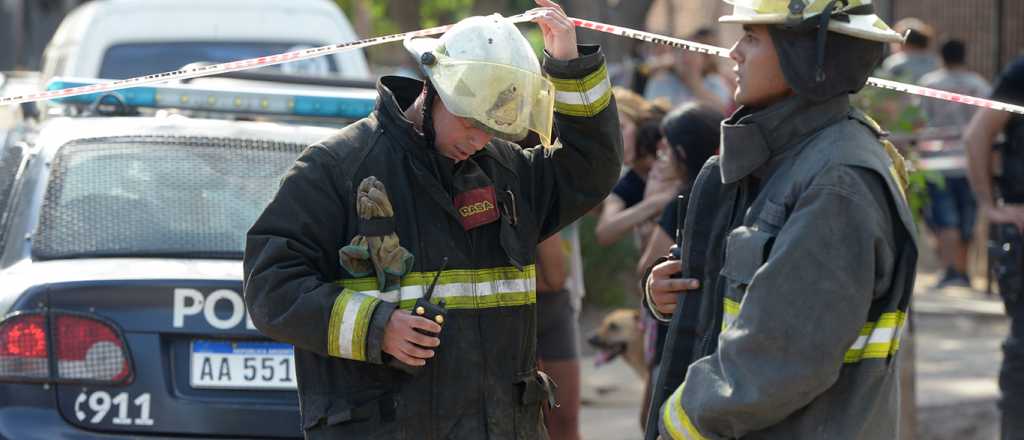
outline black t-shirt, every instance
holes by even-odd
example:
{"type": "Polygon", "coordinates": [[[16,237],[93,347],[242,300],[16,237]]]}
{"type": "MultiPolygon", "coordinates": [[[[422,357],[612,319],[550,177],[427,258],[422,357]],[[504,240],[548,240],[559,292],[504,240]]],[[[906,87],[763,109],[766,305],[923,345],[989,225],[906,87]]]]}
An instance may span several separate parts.
{"type": "MultiPolygon", "coordinates": [[[[1015,114],[1010,117],[1004,130],[1008,148],[1004,151],[1003,178],[999,179],[1002,195],[1008,203],[1024,203],[1024,184],[1021,180],[1024,175],[1024,164],[1020,163],[1024,149],[1024,116],[1015,114]]],[[[1010,64],[1003,72],[998,79],[991,99],[1024,106],[1024,57],[1020,57],[1010,64]]]]}
{"type": "Polygon", "coordinates": [[[645,190],[646,182],[641,176],[631,169],[624,175],[623,175],[612,190],[612,193],[616,195],[625,202],[625,208],[629,208],[638,203],[643,199],[645,190]]]}
{"type": "MultiPolygon", "coordinates": [[[[1006,68],[1000,76],[993,90],[992,99],[1018,105],[1024,105],[1024,57],[1019,57],[1006,68]]],[[[1011,118],[1006,127],[1006,132],[1008,139],[1012,139],[1011,134],[1024,123],[1024,116],[1014,114],[1011,118]]]]}
{"type": "Polygon", "coordinates": [[[1004,101],[1015,104],[1024,105],[1024,57],[1020,57],[1010,64],[1003,72],[997,81],[992,94],[993,99],[1004,101]]]}

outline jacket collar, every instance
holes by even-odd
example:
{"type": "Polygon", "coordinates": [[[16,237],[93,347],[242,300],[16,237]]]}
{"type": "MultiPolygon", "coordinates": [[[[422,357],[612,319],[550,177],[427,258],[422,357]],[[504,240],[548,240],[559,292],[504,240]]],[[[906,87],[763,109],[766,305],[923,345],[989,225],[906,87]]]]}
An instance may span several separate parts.
{"type": "Polygon", "coordinates": [[[379,79],[376,86],[378,94],[375,110],[382,122],[386,121],[386,126],[397,128],[393,132],[404,137],[404,140],[416,143],[425,147],[425,141],[421,134],[417,131],[412,122],[405,117],[404,112],[408,107],[412,105],[422,90],[423,82],[418,80],[399,76],[384,76],[379,79]]]}
{"type": "Polygon", "coordinates": [[[849,112],[849,97],[844,94],[825,101],[816,103],[797,95],[789,97],[769,107],[758,110],[742,107],[722,123],[722,132],[720,153],[721,175],[723,183],[735,182],[751,174],[756,174],[762,177],[763,167],[781,157],[807,137],[836,122],[845,118],[849,112]]]}
{"type": "MultiPolygon", "coordinates": [[[[404,111],[410,107],[422,91],[423,81],[398,76],[387,76],[380,79],[377,86],[379,97],[375,108],[386,136],[390,136],[398,145],[412,157],[424,174],[428,191],[437,198],[439,203],[448,198],[449,194],[493,184],[491,180],[483,171],[472,157],[457,164],[428,146],[424,137],[411,121],[406,118],[404,111]]],[[[451,206],[449,200],[442,205],[451,206]]]]}
{"type": "Polygon", "coordinates": [[[377,83],[378,98],[375,109],[385,134],[393,139],[398,145],[417,159],[426,162],[438,162],[450,171],[455,162],[441,155],[434,149],[427,146],[426,140],[422,134],[411,121],[407,119],[404,113],[415,101],[422,91],[423,82],[415,79],[399,76],[384,76],[377,83]]]}

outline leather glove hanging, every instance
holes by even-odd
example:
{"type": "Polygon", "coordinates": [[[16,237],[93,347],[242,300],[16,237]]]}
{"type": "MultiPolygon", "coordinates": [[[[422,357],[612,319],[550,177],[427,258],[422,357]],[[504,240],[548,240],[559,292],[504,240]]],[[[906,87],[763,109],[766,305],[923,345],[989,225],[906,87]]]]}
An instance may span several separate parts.
{"type": "Polygon", "coordinates": [[[359,218],[359,234],[352,239],[350,243],[339,251],[340,261],[343,268],[355,277],[363,277],[375,272],[380,292],[386,292],[399,289],[401,277],[411,270],[413,263],[413,255],[401,245],[395,230],[394,211],[383,183],[373,176],[369,176],[358,185],[356,201],[357,214],[359,218]]]}

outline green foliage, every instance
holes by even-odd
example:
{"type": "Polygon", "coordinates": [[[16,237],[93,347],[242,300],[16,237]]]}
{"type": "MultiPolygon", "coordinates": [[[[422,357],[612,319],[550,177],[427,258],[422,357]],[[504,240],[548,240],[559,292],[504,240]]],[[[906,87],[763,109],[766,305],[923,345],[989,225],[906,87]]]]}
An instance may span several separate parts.
{"type": "Polygon", "coordinates": [[[908,174],[908,203],[912,213],[915,217],[915,221],[921,223],[921,214],[929,201],[929,197],[927,187],[928,182],[935,185],[940,189],[945,189],[945,179],[938,171],[922,170],[918,169],[913,171],[908,174]]]}
{"type": "MultiPolygon", "coordinates": [[[[419,10],[420,24],[421,28],[453,23],[474,13],[475,0],[419,0],[419,10]]],[[[407,3],[394,1],[390,2],[367,1],[370,11],[372,25],[375,35],[385,35],[415,29],[399,29],[389,15],[389,8],[407,7],[407,3]]],[[[497,3],[498,10],[492,11],[476,11],[477,13],[486,14],[498,12],[506,16],[520,13],[537,6],[533,0],[504,0],[497,3]]],[[[354,16],[355,9],[353,3],[360,0],[334,0],[351,20],[354,16]]]]}
{"type": "Polygon", "coordinates": [[[539,27],[535,25],[527,27],[520,26],[520,29],[523,33],[531,45],[539,59],[543,59],[544,42],[542,33],[539,27]]]}
{"type": "Polygon", "coordinates": [[[638,303],[638,279],[633,273],[640,255],[630,239],[624,239],[610,246],[602,246],[598,244],[595,236],[596,216],[588,215],[579,220],[581,250],[584,267],[584,278],[586,289],[585,301],[589,304],[604,308],[631,307],[638,303]]]}
{"type": "MultiPolygon", "coordinates": [[[[537,7],[536,3],[532,0],[506,0],[506,11],[513,13],[517,13],[524,12],[530,9],[537,7]]],[[[560,3],[562,3],[564,8],[564,1],[560,3]]],[[[509,13],[504,15],[510,15],[509,13]]]]}
{"type": "Polygon", "coordinates": [[[474,3],[474,0],[431,0],[429,1],[421,1],[420,8],[421,25],[424,27],[431,27],[440,25],[453,23],[466,17],[471,15],[471,9],[474,3]]]}
{"type": "MultiPolygon", "coordinates": [[[[901,92],[869,86],[852,96],[852,103],[878,122],[880,126],[901,138],[907,138],[925,125],[925,118],[919,104],[919,99],[901,92]]],[[[920,223],[922,210],[929,202],[927,187],[928,182],[944,187],[944,178],[937,172],[911,167],[908,176],[907,200],[916,221],[920,223]]],[[[909,151],[909,145],[896,145],[907,158],[909,164],[916,162],[915,152],[909,151]]],[[[910,82],[908,78],[892,78],[899,81],[910,82]]]]}
{"type": "Polygon", "coordinates": [[[925,120],[917,100],[901,92],[869,86],[863,89],[852,97],[852,103],[873,118],[884,128],[894,133],[910,134],[924,125],[925,120]]]}
{"type": "MultiPolygon", "coordinates": [[[[475,0],[419,0],[411,2],[382,2],[366,0],[334,0],[353,23],[357,20],[356,7],[357,1],[365,6],[370,16],[371,35],[360,35],[360,39],[373,36],[388,35],[416,29],[404,29],[395,21],[396,11],[405,12],[395,8],[418,7],[418,29],[453,23],[475,14],[489,14],[497,12],[505,16],[515,15],[536,7],[534,0],[492,0],[479,2],[475,0]]],[[[401,55],[401,50],[394,48],[401,46],[390,45],[371,47],[365,50],[372,63],[392,64],[397,62],[396,53],[401,55]]],[[[543,46],[543,39],[539,29],[536,25],[525,23],[519,26],[537,53],[538,57],[542,56],[543,46]]]]}
{"type": "MultiPolygon", "coordinates": [[[[397,25],[389,18],[387,13],[390,2],[372,2],[365,2],[369,6],[371,19],[374,35],[387,35],[400,32],[397,25]]],[[[334,0],[345,14],[351,23],[354,21],[356,16],[353,3],[359,0],[334,0]]],[[[360,35],[359,38],[366,38],[371,37],[371,35],[360,35]]]]}

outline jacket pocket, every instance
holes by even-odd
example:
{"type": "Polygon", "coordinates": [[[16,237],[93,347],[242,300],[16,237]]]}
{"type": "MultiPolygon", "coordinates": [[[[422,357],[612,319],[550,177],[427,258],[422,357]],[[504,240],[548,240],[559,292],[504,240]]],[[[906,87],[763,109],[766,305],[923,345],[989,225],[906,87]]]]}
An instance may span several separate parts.
{"type": "Polygon", "coordinates": [[[748,287],[757,271],[764,263],[774,241],[774,236],[766,232],[745,226],[741,226],[730,232],[727,238],[726,255],[723,267],[720,273],[726,280],[722,325],[723,329],[727,328],[736,318],[739,312],[739,308],[748,287]]]}
{"type": "Polygon", "coordinates": [[[542,405],[544,401],[554,402],[554,392],[556,387],[553,381],[545,374],[539,371],[530,371],[532,372],[517,375],[516,384],[520,398],[515,411],[515,438],[522,440],[542,438],[545,431],[542,427],[542,405]]]}
{"type": "MultiPolygon", "coordinates": [[[[368,438],[375,435],[386,427],[383,426],[385,412],[389,411],[393,413],[395,400],[388,394],[359,405],[353,405],[348,400],[338,396],[328,395],[314,395],[303,398],[302,413],[302,426],[304,431],[317,430],[333,433],[351,435],[358,435],[362,438],[368,438]]],[[[388,417],[392,423],[394,417],[388,417]]]]}
{"type": "Polygon", "coordinates": [[[511,186],[507,186],[499,189],[497,196],[501,216],[500,223],[500,243],[510,263],[519,269],[533,261],[536,244],[538,240],[536,229],[532,215],[528,208],[511,186]]]}

